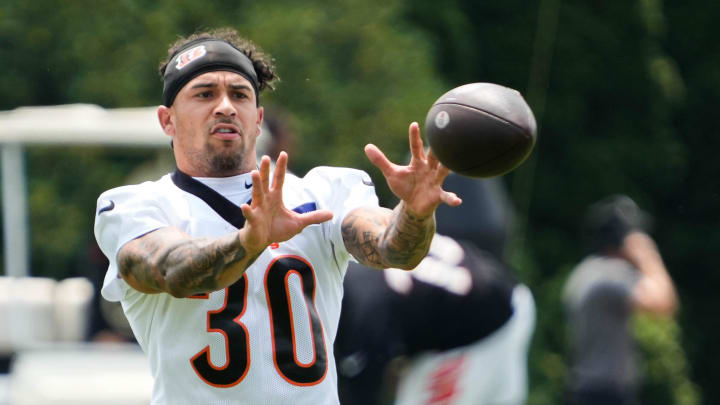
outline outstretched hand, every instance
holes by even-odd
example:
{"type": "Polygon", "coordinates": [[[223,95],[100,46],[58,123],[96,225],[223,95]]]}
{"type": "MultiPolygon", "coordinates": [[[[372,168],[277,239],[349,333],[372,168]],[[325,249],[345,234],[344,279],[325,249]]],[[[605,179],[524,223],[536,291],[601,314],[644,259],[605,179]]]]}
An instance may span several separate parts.
{"type": "Polygon", "coordinates": [[[302,231],[307,226],[324,222],[329,220],[334,216],[330,210],[318,210],[301,214],[286,208],[283,202],[282,191],[287,165],[288,157],[285,152],[281,152],[277,160],[272,183],[270,183],[270,160],[269,156],[263,156],[261,160],[259,170],[253,170],[251,174],[253,185],[251,204],[244,204],[240,207],[246,220],[244,228],[245,232],[246,249],[261,251],[272,243],[286,241],[302,231]]]}
{"type": "Polygon", "coordinates": [[[442,165],[430,149],[426,155],[420,134],[419,125],[414,121],[409,128],[409,141],[412,158],[407,166],[397,165],[391,162],[377,146],[370,144],[366,145],[365,152],[371,162],[381,170],[392,192],[405,203],[407,209],[416,215],[423,217],[431,215],[438,206],[443,203],[453,206],[459,206],[463,201],[455,194],[442,189],[442,183],[449,173],[449,169],[442,165]]]}

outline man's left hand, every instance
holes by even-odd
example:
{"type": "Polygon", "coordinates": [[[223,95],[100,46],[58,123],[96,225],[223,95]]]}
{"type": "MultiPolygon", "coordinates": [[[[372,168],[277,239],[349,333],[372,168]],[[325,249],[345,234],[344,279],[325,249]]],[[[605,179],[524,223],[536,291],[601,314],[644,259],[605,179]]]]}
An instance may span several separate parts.
{"type": "Polygon", "coordinates": [[[411,153],[411,160],[407,166],[397,165],[391,162],[377,146],[370,144],[366,145],[365,152],[371,162],[381,170],[391,191],[404,202],[407,210],[421,218],[432,215],[437,207],[442,203],[452,206],[459,206],[463,201],[455,194],[442,189],[442,183],[449,173],[449,169],[442,165],[432,151],[425,152],[421,137],[418,123],[414,122],[409,125],[409,141],[411,153]]]}

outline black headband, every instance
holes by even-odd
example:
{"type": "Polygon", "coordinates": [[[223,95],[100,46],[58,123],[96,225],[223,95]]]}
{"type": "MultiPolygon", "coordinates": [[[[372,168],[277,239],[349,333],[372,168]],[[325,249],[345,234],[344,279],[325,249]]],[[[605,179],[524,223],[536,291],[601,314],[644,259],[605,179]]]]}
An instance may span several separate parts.
{"type": "Polygon", "coordinates": [[[252,62],[247,56],[232,45],[222,40],[205,38],[192,41],[176,51],[168,62],[164,75],[163,98],[163,104],[168,107],[172,105],[175,98],[184,85],[197,76],[212,71],[229,71],[242,75],[251,83],[255,92],[257,106],[259,104],[258,79],[252,62]]]}

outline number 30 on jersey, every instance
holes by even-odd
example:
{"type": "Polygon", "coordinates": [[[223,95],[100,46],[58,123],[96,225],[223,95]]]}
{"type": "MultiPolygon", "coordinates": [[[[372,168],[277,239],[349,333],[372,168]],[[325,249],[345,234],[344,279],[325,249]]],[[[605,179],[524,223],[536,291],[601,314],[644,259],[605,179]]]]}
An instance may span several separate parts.
{"type": "MultiPolygon", "coordinates": [[[[328,358],[322,324],[316,309],[314,300],[316,284],[313,268],[307,260],[297,256],[281,256],[272,261],[265,272],[264,283],[272,333],[273,353],[273,360],[276,370],[283,379],[294,385],[314,385],[323,381],[328,369],[328,358]],[[295,274],[301,282],[302,292],[308,312],[314,357],[310,363],[302,363],[298,360],[294,325],[289,290],[289,277],[295,274]]],[[[248,277],[244,274],[241,279],[226,289],[225,301],[222,307],[207,313],[207,331],[221,333],[224,337],[226,360],[224,365],[218,367],[211,361],[209,344],[189,360],[195,372],[205,383],[217,387],[232,387],[242,382],[251,365],[248,328],[240,321],[246,309],[248,277]]],[[[194,298],[208,298],[207,295],[194,298]]]]}

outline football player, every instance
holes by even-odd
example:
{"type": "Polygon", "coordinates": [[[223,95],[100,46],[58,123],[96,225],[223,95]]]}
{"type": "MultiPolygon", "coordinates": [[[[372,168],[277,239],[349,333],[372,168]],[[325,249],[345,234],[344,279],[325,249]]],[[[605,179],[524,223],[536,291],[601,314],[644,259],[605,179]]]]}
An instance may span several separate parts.
{"type": "Polygon", "coordinates": [[[372,144],[364,149],[370,161],[378,167],[400,202],[393,210],[379,207],[371,178],[362,171],[346,168],[317,167],[301,178],[286,174],[288,155],[281,152],[272,173],[267,155],[258,162],[254,151],[263,119],[260,91],[271,87],[276,76],[270,57],[232,30],[222,29],[182,38],[171,47],[160,71],[163,81],[163,104],[158,109],[158,120],[164,132],[171,137],[177,169],[156,181],[120,187],[104,192],[98,199],[94,236],[110,262],[101,293],[107,300],[120,301],[138,342],[148,355],[155,382],[152,404],[338,404],[333,345],[340,312],[343,278],[350,260],[375,268],[414,268],[427,253],[435,230],[434,210],[442,203],[457,207],[461,202],[457,195],[441,189],[448,172],[432,154],[424,151],[417,123],[409,125],[411,161],[406,167],[393,164],[372,144]]]}

